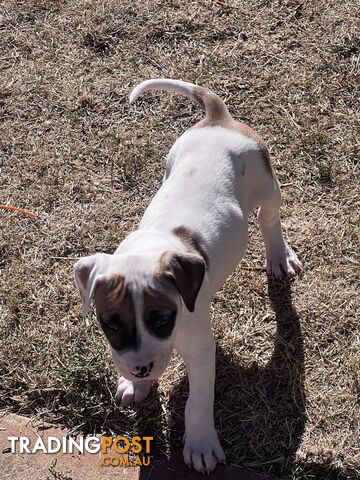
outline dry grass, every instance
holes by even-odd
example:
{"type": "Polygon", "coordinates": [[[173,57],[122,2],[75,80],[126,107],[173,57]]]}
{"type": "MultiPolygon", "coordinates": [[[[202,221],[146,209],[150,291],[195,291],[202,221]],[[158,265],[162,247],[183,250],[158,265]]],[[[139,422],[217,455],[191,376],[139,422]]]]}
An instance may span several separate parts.
{"type": "Polygon", "coordinates": [[[288,238],[305,265],[305,274],[290,287],[286,285],[267,285],[265,273],[252,267],[262,265],[264,253],[254,217],[248,254],[213,302],[213,322],[218,345],[216,420],[229,463],[248,466],[292,479],[356,477],[360,470],[359,435],[359,329],[358,325],[359,217],[358,153],[359,149],[359,3],[350,0],[280,1],[149,1],[9,0],[0,7],[0,119],[0,201],[38,212],[37,220],[1,211],[0,265],[1,299],[0,345],[1,407],[25,414],[35,414],[75,429],[155,432],[161,449],[167,451],[180,447],[183,407],[186,395],[184,368],[177,357],[145,406],[135,410],[114,407],[113,396],[116,381],[106,344],[93,317],[88,320],[81,318],[79,299],[72,282],[73,259],[98,251],[110,252],[135,226],[162,178],[162,159],[175,138],[199,118],[200,110],[186,99],[163,94],[149,95],[130,108],[126,99],[131,87],[143,79],[158,76],[186,79],[212,88],[226,100],[233,114],[258,130],[270,146],[274,167],[283,185],[283,216],[288,238]]]}

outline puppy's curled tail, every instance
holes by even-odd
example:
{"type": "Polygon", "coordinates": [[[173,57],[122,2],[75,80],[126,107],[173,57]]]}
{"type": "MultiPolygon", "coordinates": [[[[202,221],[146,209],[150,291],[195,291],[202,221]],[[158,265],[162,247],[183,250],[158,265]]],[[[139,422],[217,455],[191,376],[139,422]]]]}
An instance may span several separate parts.
{"type": "Polygon", "coordinates": [[[187,96],[198,103],[205,111],[206,115],[205,120],[207,125],[215,125],[223,123],[227,120],[233,120],[223,100],[217,95],[209,90],[191,83],[179,80],[165,79],[151,79],[142,82],[133,89],[129,97],[130,103],[134,102],[137,98],[147,91],[152,90],[163,90],[176,93],[187,96]]]}

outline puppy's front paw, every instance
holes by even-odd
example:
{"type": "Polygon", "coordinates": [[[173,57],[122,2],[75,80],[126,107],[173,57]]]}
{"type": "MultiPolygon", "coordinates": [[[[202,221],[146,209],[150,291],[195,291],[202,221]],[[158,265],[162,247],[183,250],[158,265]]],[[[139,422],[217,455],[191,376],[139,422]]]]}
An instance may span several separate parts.
{"type": "Polygon", "coordinates": [[[134,382],[130,381],[123,377],[120,377],[118,381],[117,391],[115,397],[116,402],[125,405],[132,405],[135,403],[143,401],[147,396],[151,388],[152,382],[151,380],[141,380],[134,382]]]}
{"type": "Polygon", "coordinates": [[[302,271],[302,265],[296,254],[295,254],[291,248],[286,245],[285,251],[273,252],[266,261],[266,265],[267,273],[277,279],[291,278],[298,274],[302,271]]]}
{"type": "Polygon", "coordinates": [[[193,468],[199,472],[208,474],[215,468],[217,463],[225,463],[225,454],[220,444],[216,430],[213,427],[211,430],[205,429],[202,431],[191,431],[187,430],[185,436],[185,443],[183,451],[184,462],[191,468],[193,468]]]}

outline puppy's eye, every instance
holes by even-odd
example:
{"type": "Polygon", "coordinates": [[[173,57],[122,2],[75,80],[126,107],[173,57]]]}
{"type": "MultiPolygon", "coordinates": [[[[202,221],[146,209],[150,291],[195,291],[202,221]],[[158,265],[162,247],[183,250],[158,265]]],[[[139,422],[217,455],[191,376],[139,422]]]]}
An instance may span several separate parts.
{"type": "Polygon", "coordinates": [[[110,330],[115,332],[119,330],[119,316],[118,314],[114,314],[109,317],[105,318],[101,318],[101,321],[105,329],[110,330]]]}
{"type": "Polygon", "coordinates": [[[169,309],[155,309],[149,311],[144,320],[147,328],[151,334],[156,336],[162,339],[164,339],[170,336],[173,330],[175,324],[176,316],[176,311],[169,309]]]}
{"type": "Polygon", "coordinates": [[[173,312],[167,311],[152,310],[150,313],[150,318],[151,324],[155,327],[160,330],[168,326],[171,321],[172,323],[174,316],[173,312]]]}

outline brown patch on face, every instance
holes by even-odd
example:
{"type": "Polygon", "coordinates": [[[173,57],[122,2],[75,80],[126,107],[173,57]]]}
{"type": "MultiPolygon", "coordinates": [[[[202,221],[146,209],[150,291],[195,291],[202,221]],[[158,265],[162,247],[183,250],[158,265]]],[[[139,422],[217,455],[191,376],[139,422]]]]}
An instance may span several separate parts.
{"type": "Polygon", "coordinates": [[[151,334],[160,338],[164,339],[170,336],[173,330],[175,323],[177,311],[177,307],[171,298],[162,291],[148,288],[150,287],[145,287],[143,291],[143,318],[145,326],[151,334]]]}
{"type": "Polygon", "coordinates": [[[255,141],[258,145],[264,161],[264,165],[267,171],[273,176],[272,166],[271,165],[269,152],[265,142],[263,140],[254,130],[245,124],[235,121],[231,116],[224,102],[217,95],[210,91],[200,87],[194,87],[194,96],[197,102],[206,110],[206,117],[190,128],[201,128],[215,126],[220,126],[234,130],[255,141]]]}
{"type": "Polygon", "coordinates": [[[204,260],[208,269],[209,263],[209,259],[207,254],[200,242],[199,236],[195,232],[188,228],[184,226],[175,227],[171,232],[178,237],[183,243],[187,248],[190,253],[196,253],[200,255],[204,260]]]}
{"type": "Polygon", "coordinates": [[[149,310],[153,308],[167,308],[176,310],[176,305],[169,295],[167,295],[162,291],[158,290],[148,287],[144,287],[143,292],[144,311],[149,310]]]}
{"type": "Polygon", "coordinates": [[[129,287],[122,276],[118,275],[113,275],[107,279],[102,280],[95,292],[95,301],[97,316],[101,326],[111,346],[116,350],[120,350],[132,348],[136,349],[137,338],[136,333],[135,308],[129,287]]]}

